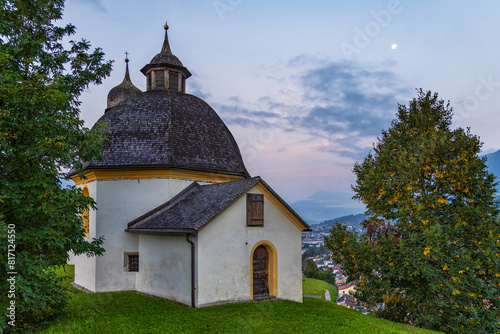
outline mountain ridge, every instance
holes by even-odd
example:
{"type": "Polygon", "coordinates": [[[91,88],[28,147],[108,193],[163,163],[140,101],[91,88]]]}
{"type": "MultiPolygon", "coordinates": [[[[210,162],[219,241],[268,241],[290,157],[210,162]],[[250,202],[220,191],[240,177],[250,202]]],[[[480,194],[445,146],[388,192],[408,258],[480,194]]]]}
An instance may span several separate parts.
{"type": "MultiPolygon", "coordinates": [[[[319,231],[326,230],[327,233],[336,221],[343,224],[347,226],[351,226],[357,230],[361,230],[361,226],[360,223],[365,219],[370,218],[362,213],[359,214],[350,214],[331,219],[327,219],[321,222],[317,223],[311,223],[311,228],[319,231]]],[[[500,150],[483,156],[487,158],[486,165],[489,171],[495,175],[498,183],[497,186],[498,193],[497,194],[497,198],[500,202],[500,150]]]]}

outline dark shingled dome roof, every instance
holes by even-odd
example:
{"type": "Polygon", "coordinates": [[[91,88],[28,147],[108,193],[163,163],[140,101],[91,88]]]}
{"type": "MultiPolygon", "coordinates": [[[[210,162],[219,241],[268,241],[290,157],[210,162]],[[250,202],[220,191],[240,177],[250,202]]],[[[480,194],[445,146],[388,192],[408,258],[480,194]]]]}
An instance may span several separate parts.
{"type": "Polygon", "coordinates": [[[167,90],[142,92],[110,109],[98,120],[94,128],[100,123],[107,123],[107,127],[110,132],[107,136],[108,140],[104,142],[101,154],[103,161],[94,161],[84,164],[84,169],[93,168],[148,167],[173,167],[203,171],[210,171],[249,176],[242,159],[238,146],[229,130],[214,110],[204,101],[193,95],[167,90]]]}
{"type": "Polygon", "coordinates": [[[165,63],[174,65],[182,67],[184,67],[182,63],[176,56],[171,53],[163,52],[161,52],[151,59],[150,64],[161,64],[165,63]]]}
{"type": "Polygon", "coordinates": [[[111,89],[107,97],[107,107],[109,108],[113,107],[117,105],[121,102],[142,92],[140,89],[133,85],[130,79],[128,71],[128,66],[127,71],[123,82],[119,85],[111,89]]]}

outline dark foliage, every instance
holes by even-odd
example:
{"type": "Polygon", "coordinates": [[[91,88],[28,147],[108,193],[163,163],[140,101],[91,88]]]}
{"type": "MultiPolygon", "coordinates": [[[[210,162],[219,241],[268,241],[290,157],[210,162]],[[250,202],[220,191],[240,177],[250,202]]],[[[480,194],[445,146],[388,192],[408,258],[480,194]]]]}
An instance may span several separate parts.
{"type": "MultiPolygon", "coordinates": [[[[80,161],[88,161],[98,157],[104,133],[87,130],[79,116],[79,104],[78,97],[89,84],[97,84],[110,73],[111,64],[103,61],[103,52],[99,49],[87,54],[90,47],[88,41],[71,41],[64,47],[62,40],[75,33],[74,25],[59,27],[53,22],[61,18],[64,2],[60,0],[30,0],[22,1],[0,0],[0,250],[0,262],[3,268],[0,272],[0,281],[2,301],[15,302],[15,322],[7,325],[2,321],[0,327],[8,330],[27,331],[42,322],[49,320],[64,310],[69,300],[61,281],[56,276],[51,268],[65,263],[70,251],[76,254],[99,255],[103,250],[100,246],[102,238],[92,240],[84,239],[81,215],[94,202],[75,187],[61,188],[61,179],[66,178],[65,170],[82,168],[80,161]],[[14,285],[8,284],[7,277],[16,279],[14,285]]],[[[8,322],[14,319],[3,316],[8,322]]]]}

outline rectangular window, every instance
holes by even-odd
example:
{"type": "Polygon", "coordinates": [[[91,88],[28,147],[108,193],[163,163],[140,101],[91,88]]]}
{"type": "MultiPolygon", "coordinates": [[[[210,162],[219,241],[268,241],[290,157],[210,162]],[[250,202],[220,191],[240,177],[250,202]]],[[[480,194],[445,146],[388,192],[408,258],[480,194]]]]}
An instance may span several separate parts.
{"type": "Polygon", "coordinates": [[[125,253],[124,260],[124,264],[127,272],[138,272],[139,270],[139,253],[125,253]]]}
{"type": "Polygon", "coordinates": [[[170,69],[169,74],[169,89],[176,91],[180,90],[179,89],[178,78],[178,72],[172,71],[170,69]]]}
{"type": "Polygon", "coordinates": [[[264,196],[261,194],[247,194],[247,226],[264,226],[264,196]]]}

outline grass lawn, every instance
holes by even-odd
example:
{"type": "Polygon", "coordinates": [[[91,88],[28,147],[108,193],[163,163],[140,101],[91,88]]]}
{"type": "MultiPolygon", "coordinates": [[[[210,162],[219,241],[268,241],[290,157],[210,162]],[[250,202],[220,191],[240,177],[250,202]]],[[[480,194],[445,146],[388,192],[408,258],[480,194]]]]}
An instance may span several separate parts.
{"type": "Polygon", "coordinates": [[[338,293],[337,288],[330,284],[320,280],[308,278],[303,278],[303,294],[321,296],[321,299],[325,300],[325,295],[324,291],[325,289],[329,290],[332,301],[335,301],[338,293]]]}
{"type": "MultiPolygon", "coordinates": [[[[129,334],[138,333],[364,333],[435,333],[433,332],[414,328],[365,315],[323,300],[305,297],[303,303],[279,300],[239,303],[194,309],[178,305],[163,299],[150,297],[131,292],[119,292],[88,294],[75,290],[72,294],[69,312],[62,316],[51,325],[40,330],[36,333],[125,333],[129,334]]],[[[310,286],[320,289],[321,283],[306,280],[304,286],[308,295],[317,290],[308,290],[310,286]]]]}

